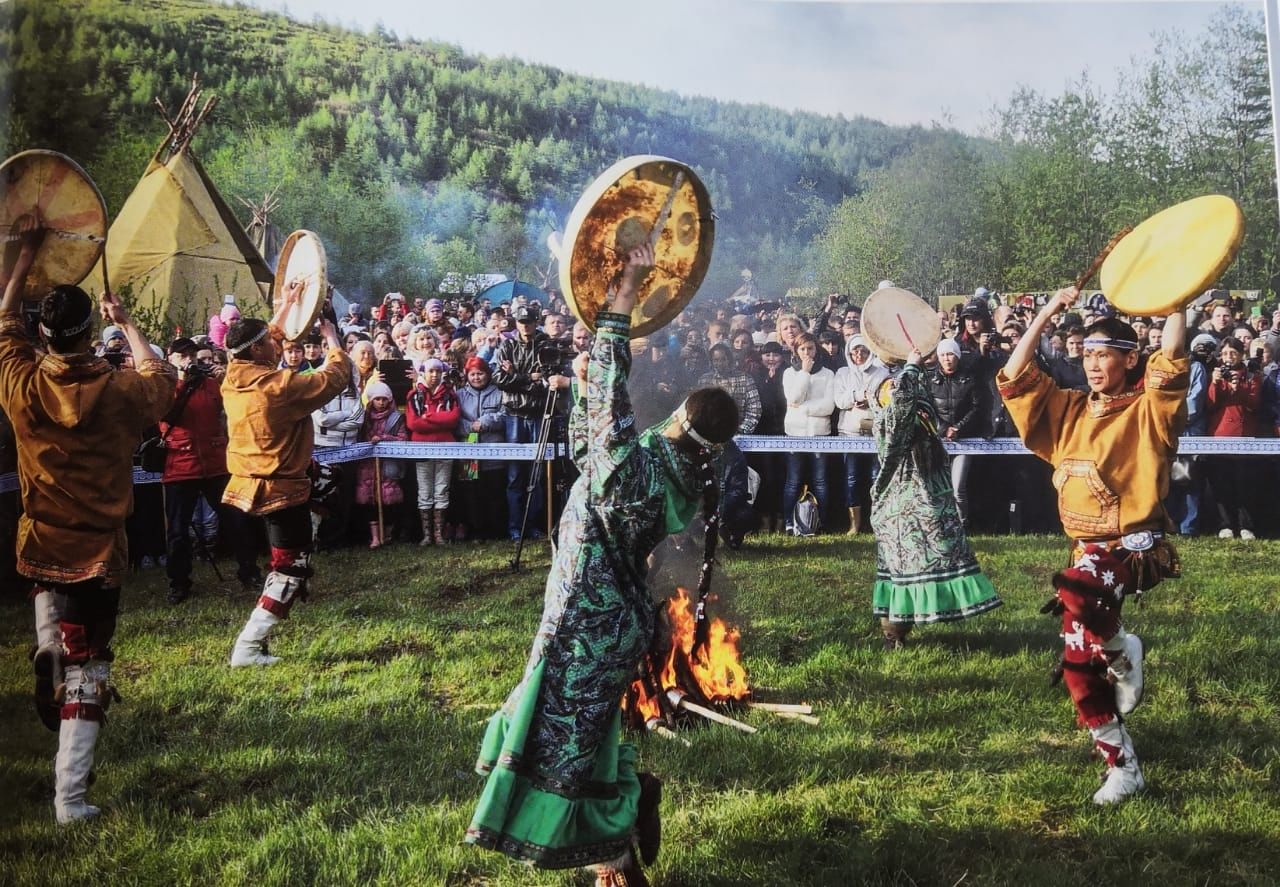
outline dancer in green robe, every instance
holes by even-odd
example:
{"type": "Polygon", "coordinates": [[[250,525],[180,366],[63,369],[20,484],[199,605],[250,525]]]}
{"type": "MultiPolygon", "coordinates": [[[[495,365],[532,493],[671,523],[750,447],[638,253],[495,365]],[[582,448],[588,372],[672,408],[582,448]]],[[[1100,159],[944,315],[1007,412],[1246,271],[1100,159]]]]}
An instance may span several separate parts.
{"type": "Polygon", "coordinates": [[[919,351],[913,351],[907,363],[881,388],[880,405],[873,423],[881,469],[873,488],[871,518],[877,544],[877,579],[873,591],[873,613],[880,618],[887,649],[900,648],[913,625],[960,620],[998,607],[1003,602],[981,570],[966,537],[951,483],[948,456],[937,433],[938,418],[932,395],[921,370],[919,351]]]}
{"type": "MultiPolygon", "coordinates": [[[[543,868],[593,867],[601,885],[637,887],[646,883],[632,848],[641,807],[651,831],[656,828],[657,780],[635,771],[635,747],[620,741],[622,698],[654,636],[655,608],[646,585],[647,557],[667,535],[685,529],[707,496],[714,503],[713,450],[733,436],[739,418],[731,396],[719,389],[696,390],[671,418],[646,432],[636,427],[626,382],[631,360],[628,335],[636,291],[653,265],[652,251],[646,246],[633,251],[609,311],[597,315],[597,338],[589,357],[574,364],[579,383],[570,422],[570,443],[580,476],[572,489],[560,523],[559,543],[546,587],[543,612],[523,679],[488,725],[476,769],[488,779],[465,840],[543,868]]],[[[640,836],[645,857],[656,852],[656,841],[640,836]]]]}

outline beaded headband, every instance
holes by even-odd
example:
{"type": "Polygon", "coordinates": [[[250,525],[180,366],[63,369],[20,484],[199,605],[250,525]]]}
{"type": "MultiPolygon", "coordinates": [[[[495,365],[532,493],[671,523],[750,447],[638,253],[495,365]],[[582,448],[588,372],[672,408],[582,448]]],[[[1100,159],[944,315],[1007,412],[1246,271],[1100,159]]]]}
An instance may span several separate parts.
{"type": "Polygon", "coordinates": [[[237,356],[247,350],[266,336],[270,327],[263,327],[258,334],[249,340],[234,348],[227,348],[228,353],[237,356]]]}
{"type": "Polygon", "coordinates": [[[1126,351],[1137,350],[1139,346],[1137,342],[1121,339],[1102,337],[1093,337],[1084,339],[1083,343],[1083,347],[1109,347],[1126,351]]]}

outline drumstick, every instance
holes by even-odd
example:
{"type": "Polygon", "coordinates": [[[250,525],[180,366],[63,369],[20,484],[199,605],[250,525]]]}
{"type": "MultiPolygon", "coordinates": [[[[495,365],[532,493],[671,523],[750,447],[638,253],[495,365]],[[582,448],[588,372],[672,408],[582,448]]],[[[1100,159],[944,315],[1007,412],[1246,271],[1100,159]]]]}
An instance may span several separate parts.
{"type": "Polygon", "coordinates": [[[917,351],[919,350],[912,339],[905,325],[900,313],[895,315],[901,330],[908,343],[912,349],[917,351]]]}
{"type": "Polygon", "coordinates": [[[107,266],[107,261],[106,238],[102,237],[102,250],[101,257],[103,281],[103,286],[104,292],[111,292],[109,282],[107,266]]]}
{"type": "Polygon", "coordinates": [[[1098,255],[1094,259],[1086,271],[1077,278],[1074,285],[1077,290],[1082,289],[1096,274],[1107,257],[1120,241],[1133,230],[1133,226],[1126,226],[1113,236],[1098,255]]]}
{"type": "Polygon", "coordinates": [[[675,198],[684,181],[684,172],[681,170],[676,172],[673,182],[662,208],[649,235],[649,246],[656,249],[657,241],[671,214],[675,198]]]}

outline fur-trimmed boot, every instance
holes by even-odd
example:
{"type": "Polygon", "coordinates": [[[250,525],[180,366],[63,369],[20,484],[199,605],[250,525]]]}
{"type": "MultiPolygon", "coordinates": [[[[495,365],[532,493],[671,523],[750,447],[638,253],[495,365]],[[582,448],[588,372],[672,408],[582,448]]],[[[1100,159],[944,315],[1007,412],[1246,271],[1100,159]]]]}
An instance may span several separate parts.
{"type": "Polygon", "coordinates": [[[1118,718],[1110,723],[1090,730],[1096,747],[1106,761],[1107,767],[1103,785],[1093,796],[1094,804],[1107,805],[1121,802],[1145,788],[1145,782],[1133,746],[1131,738],[1122,722],[1118,718]]]}
{"type": "Polygon", "coordinates": [[[887,617],[881,617],[881,625],[883,637],[884,647],[888,651],[903,649],[907,643],[907,638],[912,626],[908,624],[900,624],[891,622],[887,617]]]}
{"type": "Polygon", "coordinates": [[[854,506],[848,508],[850,523],[850,527],[846,535],[855,536],[859,534],[862,514],[862,506],[854,506]]]}
{"type": "Polygon", "coordinates": [[[1122,629],[1103,645],[1108,659],[1108,677],[1114,684],[1117,709],[1121,715],[1129,715],[1142,700],[1144,687],[1143,665],[1144,655],[1144,645],[1139,637],[1122,629]]]}
{"type": "Polygon", "coordinates": [[[55,761],[55,813],[58,824],[65,825],[98,816],[101,809],[86,802],[96,743],[108,698],[109,663],[91,660],[82,666],[66,666],[65,704],[72,711],[60,722],[58,750],[55,761]]]}
{"type": "Polygon", "coordinates": [[[433,527],[435,512],[430,509],[420,509],[420,513],[422,533],[422,538],[418,545],[431,545],[435,542],[433,527]]]}
{"type": "MultiPolygon", "coordinates": [[[[269,655],[267,651],[267,642],[271,629],[280,621],[278,617],[261,606],[256,606],[235,643],[230,661],[232,667],[270,665],[279,662],[279,657],[269,655]]],[[[268,578],[268,582],[278,574],[273,573],[268,578]]]]}
{"type": "Polygon", "coordinates": [[[60,706],[56,699],[58,688],[64,681],[62,662],[61,618],[66,602],[65,595],[42,589],[33,599],[35,615],[36,645],[31,659],[35,678],[34,702],[37,713],[42,723],[51,731],[59,732],[61,723],[60,706]]]}
{"type": "Polygon", "coordinates": [[[447,508],[436,508],[434,514],[433,535],[434,543],[439,545],[443,545],[450,541],[445,535],[447,508]]]}

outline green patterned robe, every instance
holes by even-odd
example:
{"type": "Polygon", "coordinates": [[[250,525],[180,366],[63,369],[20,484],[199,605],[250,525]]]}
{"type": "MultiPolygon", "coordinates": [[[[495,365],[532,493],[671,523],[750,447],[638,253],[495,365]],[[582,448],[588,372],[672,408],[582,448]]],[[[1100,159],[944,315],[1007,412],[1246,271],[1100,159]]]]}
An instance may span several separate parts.
{"type": "Polygon", "coordinates": [[[589,365],[586,397],[577,401],[570,419],[570,444],[581,475],[572,488],[560,523],[559,544],[546,587],[543,612],[523,679],[488,725],[477,766],[487,783],[464,840],[546,868],[576,867],[616,859],[630,847],[639,794],[634,747],[620,742],[620,701],[652,639],[656,612],[646,585],[647,557],[668,534],[667,484],[674,484],[686,499],[699,496],[694,465],[660,435],[640,435],[625,385],[631,361],[628,317],[601,313],[589,365]]]}
{"type": "Polygon", "coordinates": [[[921,369],[907,364],[894,379],[889,403],[875,414],[873,425],[881,468],[872,492],[871,520],[877,543],[877,579],[873,592],[873,614],[899,624],[923,624],[959,620],[1000,606],[1001,600],[979,566],[966,537],[951,485],[948,456],[937,434],[937,414],[921,369]]]}

